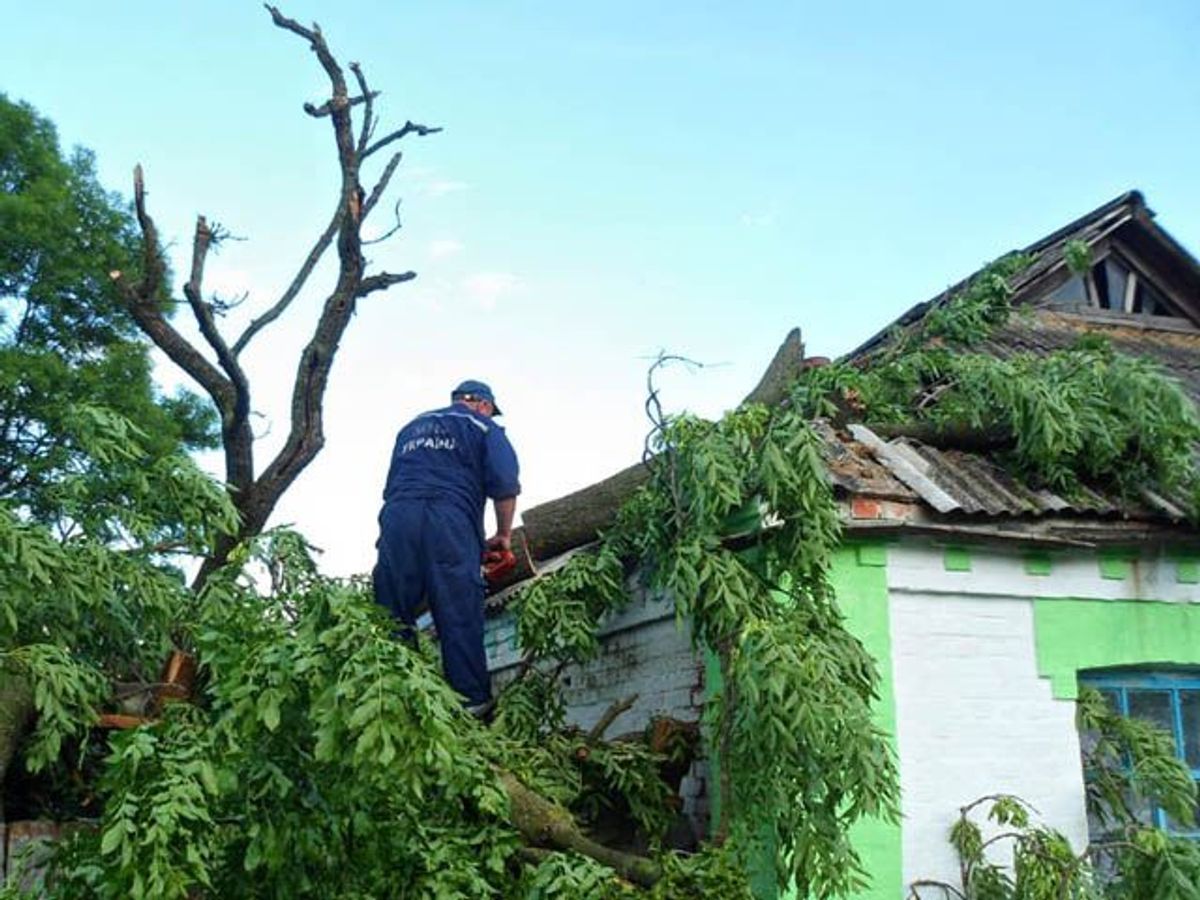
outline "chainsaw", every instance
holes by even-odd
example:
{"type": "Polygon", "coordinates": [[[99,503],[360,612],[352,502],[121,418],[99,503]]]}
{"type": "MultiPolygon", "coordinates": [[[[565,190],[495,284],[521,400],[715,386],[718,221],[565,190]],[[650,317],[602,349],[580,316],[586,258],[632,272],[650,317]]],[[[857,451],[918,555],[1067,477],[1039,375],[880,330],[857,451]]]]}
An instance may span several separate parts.
{"type": "Polygon", "coordinates": [[[482,561],[482,569],[484,577],[488,584],[493,586],[502,581],[517,565],[517,557],[510,549],[490,549],[484,553],[482,561]]]}

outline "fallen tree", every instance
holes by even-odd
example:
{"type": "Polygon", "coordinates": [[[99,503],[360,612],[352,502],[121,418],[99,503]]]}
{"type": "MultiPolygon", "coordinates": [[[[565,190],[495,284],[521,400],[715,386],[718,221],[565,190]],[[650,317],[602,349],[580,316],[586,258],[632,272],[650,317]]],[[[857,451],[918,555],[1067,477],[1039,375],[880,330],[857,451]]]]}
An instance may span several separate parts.
{"type": "MultiPolygon", "coordinates": [[[[522,512],[523,532],[518,557],[534,561],[532,566],[527,563],[498,587],[522,580],[536,570],[536,561],[544,561],[593,541],[614,523],[623,504],[650,480],[650,470],[644,461],[630,466],[599,482],[522,512]]],[[[773,407],[782,403],[806,366],[800,329],[793,329],[786,337],[755,387],[742,401],[742,405],[755,404],[773,407]]]]}
{"type": "Polygon", "coordinates": [[[305,111],[332,124],[341,179],[331,219],[279,299],[235,338],[220,332],[225,305],[203,287],[207,256],[229,235],[203,216],[197,220],[183,296],[203,343],[192,343],[170,318],[169,277],[140,166],[134,176],[134,206],[141,237],[141,260],[105,269],[140,329],[209,395],[220,416],[227,492],[178,458],[154,460],[126,419],[104,409],[94,426],[100,438],[84,450],[95,478],[122,466],[142,480],[124,495],[116,538],[58,539],[41,523],[6,505],[0,527],[6,562],[0,581],[0,659],[6,675],[0,736],[39,788],[18,798],[27,815],[49,796],[55,813],[99,815],[98,825],[64,839],[48,877],[51,895],[109,897],[385,894],[480,896],[543,887],[574,897],[586,882],[625,892],[635,882],[663,897],[693,887],[735,898],[743,892],[745,872],[732,851],[648,860],[589,837],[579,799],[618,794],[632,817],[628,827],[659,835],[668,805],[658,755],[639,742],[581,738],[539,710],[533,719],[516,712],[519,692],[550,689],[544,674],[532,666],[513,689],[490,732],[465,715],[427,656],[397,643],[363,585],[321,580],[293,535],[259,536],[278,498],[322,447],[322,402],[333,358],[357,301],[413,277],[413,272],[367,274],[361,225],[383,197],[400,159],[393,153],[368,191],[360,184],[365,161],[407,135],[438,130],[410,123],[381,137],[375,133],[375,93],[356,64],[353,91],[318,27],[305,27],[268,6],[273,24],[306,40],[330,81],[331,97],[305,111]],[[337,247],[337,272],[296,369],[289,434],[280,453],[261,470],[255,465],[251,430],[252,390],[240,357],[256,336],[291,307],[329,247],[337,247]],[[143,689],[151,672],[176,642],[196,652],[202,675],[192,702],[169,704],[134,717],[115,715],[120,687],[143,689]],[[194,553],[204,561],[189,591],[181,584],[170,553],[194,553]],[[92,730],[102,711],[105,722],[138,726],[110,734],[98,782],[93,748],[106,742],[92,730]],[[272,578],[265,595],[247,569],[262,562],[272,578]],[[85,778],[60,777],[89,754],[85,778]],[[156,540],[163,520],[178,523],[169,541],[156,540]]]}
{"type": "MultiPolygon", "coordinates": [[[[354,301],[402,277],[364,275],[358,226],[372,198],[359,191],[356,167],[380,142],[349,127],[355,107],[371,119],[374,96],[356,69],[361,91],[351,98],[319,30],[304,28],[271,10],[275,24],[308,40],[331,79],[333,98],[308,113],[333,120],[343,178],[334,219],[313,252],[338,239],[340,274],[299,368],[286,453],[256,475],[245,443],[249,390],[236,355],[272,317],[270,311],[230,345],[214,329],[216,306],[201,294],[204,259],[220,232],[199,221],[186,297],[217,363],[206,362],[156,311],[163,273],[158,243],[139,182],[136,198],[145,245],[146,276],[121,281],[143,328],[187,365],[220,407],[237,520],[207,484],[186,495],[187,479],[168,472],[140,498],[151,508],[156,492],[172,496],[195,530],[191,550],[216,546],[189,594],[151,546],[73,545],[8,514],[4,547],[16,546],[0,597],[0,622],[31,629],[6,656],[56,688],[35,693],[38,721],[24,751],[25,763],[46,768],[87,731],[114,673],[63,653],[92,639],[129,642],[148,652],[176,634],[197,652],[203,671],[198,702],[168,704],[155,721],[114,736],[91,801],[101,806],[98,827],[64,841],[48,887],[62,896],[134,897],[237,896],[747,896],[750,859],[773,858],[776,884],[819,898],[845,894],[864,875],[846,836],[856,820],[896,814],[895,762],[871,715],[878,682],[873,662],[843,622],[827,576],[841,531],[810,416],[831,406],[871,413],[899,394],[908,405],[934,393],[938,404],[980,396],[970,369],[934,365],[868,372],[829,366],[806,375],[798,334],[790,335],[751,400],[716,423],[685,416],[658,419],[647,466],[620,474],[592,497],[533,514],[524,532],[527,562],[602,537],[552,573],[532,580],[513,602],[525,666],[500,697],[491,729],[466,714],[433,665],[431,648],[402,645],[361,581],[323,579],[295,534],[259,534],[274,501],[321,445],[320,406],[331,361],[354,301]],[[670,804],[659,753],[637,742],[605,740],[566,728],[558,675],[599,652],[598,625],[629,602],[625,577],[631,568],[672,598],[700,644],[716,652],[723,687],[708,709],[709,744],[719,751],[721,816],[713,843],[696,853],[635,854],[599,841],[587,828],[586,801],[600,795],[620,800],[629,810],[629,828],[661,837],[670,804]],[[769,508],[779,524],[734,544],[726,540],[728,518],[749,505],[769,508]],[[38,621],[40,591],[76,602],[38,621]],[[250,574],[260,562],[272,576],[267,591],[250,574]],[[54,635],[56,643],[36,646],[31,634],[54,635]],[[961,380],[943,388],[947,371],[961,380]]],[[[1175,460],[1196,423],[1185,416],[1153,468],[1175,460]]],[[[1152,397],[1170,397],[1136,371],[1126,374],[1152,397]]]]}

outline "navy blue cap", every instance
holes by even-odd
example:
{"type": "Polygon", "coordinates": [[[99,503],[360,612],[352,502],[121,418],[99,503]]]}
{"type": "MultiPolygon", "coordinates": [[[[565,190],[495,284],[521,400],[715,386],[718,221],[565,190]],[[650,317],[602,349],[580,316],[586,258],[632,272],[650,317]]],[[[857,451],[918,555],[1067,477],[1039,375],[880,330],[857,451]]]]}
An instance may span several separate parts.
{"type": "Polygon", "coordinates": [[[465,380],[451,392],[451,400],[466,399],[478,399],[485,400],[492,404],[494,415],[502,415],[501,411],[496,402],[491,388],[484,382],[476,380],[465,380]]]}

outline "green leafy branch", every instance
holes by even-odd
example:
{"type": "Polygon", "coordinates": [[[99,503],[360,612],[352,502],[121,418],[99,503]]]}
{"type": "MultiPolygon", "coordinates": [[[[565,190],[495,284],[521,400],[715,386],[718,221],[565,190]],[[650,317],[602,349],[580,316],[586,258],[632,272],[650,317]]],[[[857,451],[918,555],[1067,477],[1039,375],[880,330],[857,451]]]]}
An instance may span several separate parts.
{"type": "Polygon", "coordinates": [[[998,453],[998,459],[1019,477],[1069,494],[1088,484],[1115,485],[1125,496],[1135,498],[1148,489],[1168,498],[1181,498],[1184,508],[1196,510],[1200,487],[1194,452],[1200,437],[1200,414],[1179,384],[1154,362],[1117,352],[1103,337],[1083,335],[1071,347],[1048,353],[1010,352],[1001,354],[982,346],[1011,316],[1008,280],[1029,263],[1026,257],[1007,257],[984,270],[959,295],[931,310],[919,324],[895,335],[884,347],[866,358],[807,371],[793,391],[793,403],[807,416],[832,418],[837,424],[851,419],[936,441],[980,443],[998,453]]]}

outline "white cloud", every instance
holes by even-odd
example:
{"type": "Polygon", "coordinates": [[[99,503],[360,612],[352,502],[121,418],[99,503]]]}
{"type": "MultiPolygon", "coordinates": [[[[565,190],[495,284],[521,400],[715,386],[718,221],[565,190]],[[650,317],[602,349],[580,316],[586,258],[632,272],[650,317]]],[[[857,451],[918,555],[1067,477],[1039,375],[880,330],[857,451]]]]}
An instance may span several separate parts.
{"type": "Polygon", "coordinates": [[[446,194],[465,190],[470,187],[466,182],[449,179],[436,179],[428,182],[423,186],[424,192],[431,196],[436,197],[442,196],[446,194]]]}
{"type": "Polygon", "coordinates": [[[401,169],[399,176],[405,185],[406,191],[430,197],[437,197],[469,189],[470,185],[466,182],[449,176],[440,172],[436,168],[427,166],[414,166],[401,169]]]}
{"type": "Polygon", "coordinates": [[[453,239],[436,239],[429,242],[427,249],[428,255],[433,259],[442,259],[457,254],[463,249],[463,245],[460,241],[453,239]]]}
{"type": "Polygon", "coordinates": [[[507,272],[477,272],[463,279],[462,286],[469,297],[483,310],[490,311],[494,309],[500,299],[509,295],[520,286],[520,281],[515,274],[507,272]]]}

